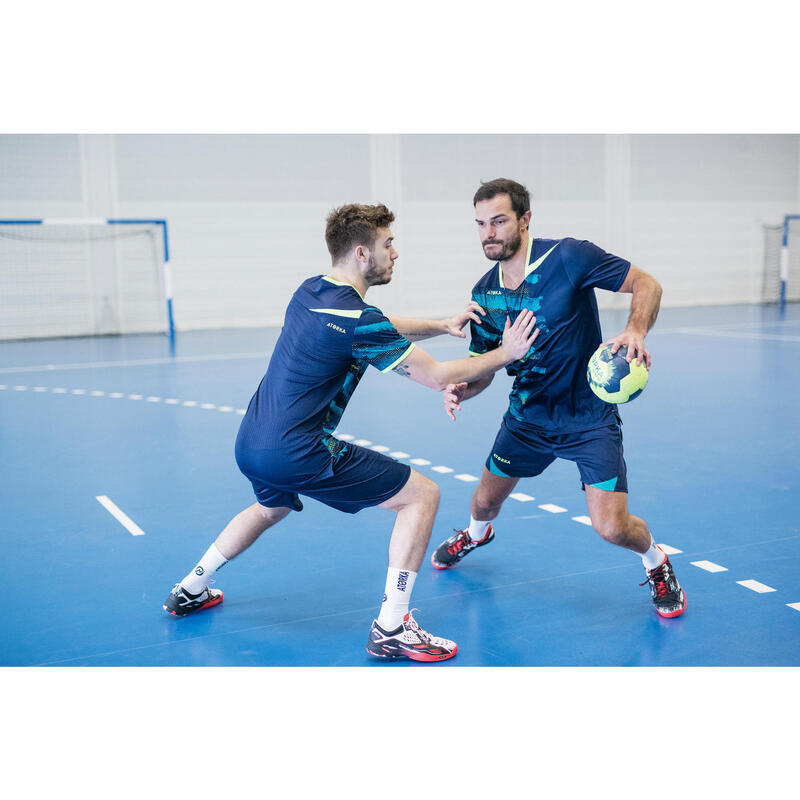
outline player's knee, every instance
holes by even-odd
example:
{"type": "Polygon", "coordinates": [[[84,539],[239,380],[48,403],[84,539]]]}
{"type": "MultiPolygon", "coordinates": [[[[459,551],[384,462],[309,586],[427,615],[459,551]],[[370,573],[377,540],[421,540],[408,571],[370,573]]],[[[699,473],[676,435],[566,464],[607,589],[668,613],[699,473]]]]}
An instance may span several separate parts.
{"type": "Polygon", "coordinates": [[[499,512],[503,501],[493,497],[476,495],[474,499],[474,504],[477,514],[476,519],[486,520],[494,518],[499,512]]]}
{"type": "Polygon", "coordinates": [[[617,545],[623,545],[627,538],[626,529],[627,529],[626,518],[622,516],[610,515],[597,519],[592,518],[592,524],[596,532],[603,538],[610,543],[617,545]]]}
{"type": "Polygon", "coordinates": [[[423,478],[425,482],[423,494],[424,496],[424,502],[428,505],[438,509],[441,495],[440,489],[437,483],[427,478],[423,478]]]}

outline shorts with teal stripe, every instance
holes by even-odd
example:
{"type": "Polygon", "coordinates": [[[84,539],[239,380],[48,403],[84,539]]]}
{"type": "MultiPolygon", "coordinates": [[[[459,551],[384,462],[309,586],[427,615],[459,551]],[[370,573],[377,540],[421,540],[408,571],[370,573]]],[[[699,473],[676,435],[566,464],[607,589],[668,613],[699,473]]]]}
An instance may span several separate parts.
{"type": "Polygon", "coordinates": [[[627,492],[627,474],[623,451],[621,426],[613,423],[586,431],[558,434],[533,429],[522,425],[507,415],[503,420],[490,454],[486,462],[486,468],[494,474],[507,477],[531,477],[540,475],[557,457],[577,463],[582,484],[608,491],[627,492]]]}

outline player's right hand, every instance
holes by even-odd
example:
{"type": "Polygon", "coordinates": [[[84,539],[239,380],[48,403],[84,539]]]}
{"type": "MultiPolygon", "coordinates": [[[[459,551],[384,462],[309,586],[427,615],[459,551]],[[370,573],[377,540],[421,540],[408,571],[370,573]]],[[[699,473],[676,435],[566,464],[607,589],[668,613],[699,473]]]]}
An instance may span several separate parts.
{"type": "Polygon", "coordinates": [[[460,403],[463,398],[463,394],[468,385],[467,381],[455,384],[448,384],[443,392],[443,397],[444,407],[447,414],[454,422],[456,420],[455,411],[461,411],[460,403]]]}
{"type": "Polygon", "coordinates": [[[519,314],[512,325],[507,315],[502,340],[502,347],[507,354],[508,363],[521,359],[528,353],[533,343],[539,334],[539,329],[535,328],[536,318],[530,309],[523,309],[519,314]]]}

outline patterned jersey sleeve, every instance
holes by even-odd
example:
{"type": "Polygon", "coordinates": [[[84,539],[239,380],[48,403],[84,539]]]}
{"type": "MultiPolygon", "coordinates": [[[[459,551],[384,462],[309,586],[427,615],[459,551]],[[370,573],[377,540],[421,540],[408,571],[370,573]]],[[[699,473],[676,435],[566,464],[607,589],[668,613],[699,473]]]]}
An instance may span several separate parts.
{"type": "Polygon", "coordinates": [[[386,372],[394,368],[408,356],[415,346],[400,334],[385,315],[377,307],[365,307],[355,327],[352,346],[352,354],[354,358],[367,361],[382,372],[386,372]]]}
{"type": "Polygon", "coordinates": [[[502,332],[495,327],[492,310],[483,292],[473,290],[472,299],[484,308],[487,312],[486,316],[481,318],[481,325],[471,320],[470,327],[471,340],[469,352],[473,356],[481,355],[499,347],[502,343],[502,332]]]}
{"type": "Polygon", "coordinates": [[[580,241],[572,239],[564,239],[561,246],[567,245],[567,252],[564,263],[567,274],[572,284],[577,288],[591,288],[595,287],[612,291],[618,291],[625,279],[631,265],[629,261],[608,253],[589,241],[580,241]]]}

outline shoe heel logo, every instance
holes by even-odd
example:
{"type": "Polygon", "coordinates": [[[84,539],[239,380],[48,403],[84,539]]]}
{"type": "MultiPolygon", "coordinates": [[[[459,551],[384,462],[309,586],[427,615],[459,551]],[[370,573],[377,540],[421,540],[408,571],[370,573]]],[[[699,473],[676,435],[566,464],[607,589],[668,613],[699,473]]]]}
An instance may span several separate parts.
{"type": "Polygon", "coordinates": [[[198,566],[194,571],[194,572],[197,576],[201,576],[203,575],[205,571],[203,567],[202,566],[198,566]]]}

